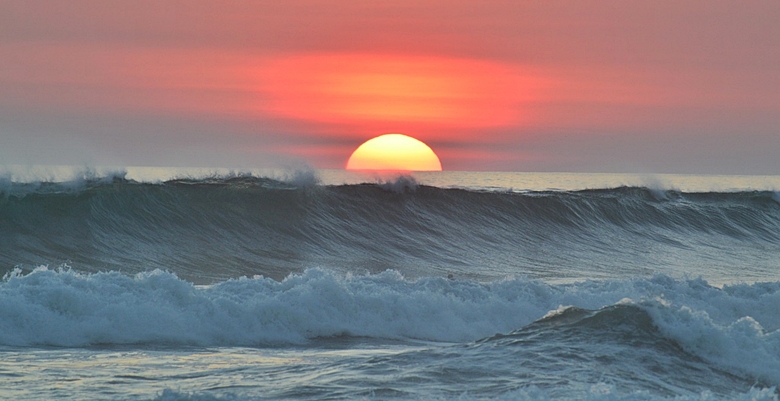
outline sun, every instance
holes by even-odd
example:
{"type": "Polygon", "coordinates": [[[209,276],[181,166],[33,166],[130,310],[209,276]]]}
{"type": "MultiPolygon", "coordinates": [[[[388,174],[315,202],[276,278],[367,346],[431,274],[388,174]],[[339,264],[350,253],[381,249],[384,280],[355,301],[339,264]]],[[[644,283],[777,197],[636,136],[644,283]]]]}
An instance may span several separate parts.
{"type": "Polygon", "coordinates": [[[346,170],[403,171],[442,171],[440,160],[430,147],[421,141],[406,135],[395,133],[377,136],[365,142],[354,151],[347,162],[346,170]]]}

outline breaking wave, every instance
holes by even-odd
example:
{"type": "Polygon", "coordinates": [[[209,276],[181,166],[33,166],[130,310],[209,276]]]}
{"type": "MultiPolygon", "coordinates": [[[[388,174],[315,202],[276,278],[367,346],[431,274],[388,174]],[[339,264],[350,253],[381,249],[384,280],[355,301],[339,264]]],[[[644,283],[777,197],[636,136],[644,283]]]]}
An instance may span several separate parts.
{"type": "MultiPolygon", "coordinates": [[[[508,362],[523,360],[529,371],[550,372],[568,361],[579,366],[602,366],[592,371],[615,370],[617,378],[622,365],[631,365],[635,369],[667,369],[692,381],[692,374],[730,374],[761,385],[780,385],[780,283],[745,284],[716,288],[701,280],[676,280],[664,275],[646,279],[591,281],[556,286],[529,279],[507,279],[484,283],[440,278],[409,280],[393,270],[374,275],[343,275],[316,269],[292,275],[281,281],[261,277],[234,279],[207,286],[196,286],[169,273],[158,271],[129,276],[115,272],[90,274],[41,268],[27,274],[16,271],[6,276],[0,287],[0,346],[80,346],[128,344],[222,346],[269,346],[281,344],[301,344],[333,338],[354,337],[406,341],[460,342],[458,358],[491,359],[496,351],[508,362]]],[[[436,347],[423,358],[431,363],[450,363],[447,348],[436,347]]]]}
{"type": "Polygon", "coordinates": [[[487,281],[510,275],[563,279],[602,278],[686,271],[695,276],[728,278],[743,265],[755,275],[739,278],[750,282],[776,270],[776,261],[766,256],[780,252],[780,201],[772,191],[687,193],[635,187],[576,191],[506,192],[445,189],[421,185],[406,177],[379,184],[320,186],[311,175],[302,174],[285,181],[247,176],[216,177],[149,183],[129,181],[119,174],[67,183],[4,183],[0,190],[0,267],[5,273],[18,266],[27,272],[40,265],[67,265],[84,272],[119,270],[130,274],[158,269],[174,272],[180,277],[203,284],[257,274],[280,280],[292,273],[319,266],[341,272],[364,273],[395,269],[410,278],[454,275],[487,281]]]}

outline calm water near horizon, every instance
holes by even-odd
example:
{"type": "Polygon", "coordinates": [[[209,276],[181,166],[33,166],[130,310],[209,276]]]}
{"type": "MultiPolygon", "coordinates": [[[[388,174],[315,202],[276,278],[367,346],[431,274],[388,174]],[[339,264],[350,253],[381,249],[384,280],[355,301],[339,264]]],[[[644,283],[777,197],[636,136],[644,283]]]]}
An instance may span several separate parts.
{"type": "MultiPolygon", "coordinates": [[[[688,192],[729,192],[751,190],[780,191],[780,175],[713,175],[689,174],[610,173],[531,172],[444,171],[440,172],[408,172],[420,184],[446,188],[498,189],[519,191],[530,190],[578,190],[626,186],[647,187],[653,189],[673,189],[688,192]]],[[[4,179],[17,182],[34,182],[43,181],[58,182],[79,180],[93,176],[121,175],[127,179],[143,182],[153,182],[184,178],[199,178],[240,174],[249,174],[260,177],[268,177],[286,181],[313,178],[323,185],[332,185],[368,183],[395,179],[399,174],[379,174],[329,169],[252,169],[161,167],[89,167],[67,166],[0,166],[0,180],[4,179]]]]}

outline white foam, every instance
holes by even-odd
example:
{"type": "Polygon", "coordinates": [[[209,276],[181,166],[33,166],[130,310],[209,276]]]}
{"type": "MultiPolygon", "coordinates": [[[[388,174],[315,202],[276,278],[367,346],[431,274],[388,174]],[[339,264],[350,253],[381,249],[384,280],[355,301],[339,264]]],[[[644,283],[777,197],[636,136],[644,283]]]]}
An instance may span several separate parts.
{"type": "Polygon", "coordinates": [[[279,282],[261,277],[236,279],[205,287],[196,286],[164,271],[155,271],[129,277],[116,272],[87,274],[41,267],[26,275],[17,270],[5,277],[0,287],[0,344],[21,346],[36,345],[72,346],[153,343],[212,345],[250,345],[303,343],[313,338],[346,335],[393,339],[415,339],[450,342],[466,342],[518,329],[568,304],[589,310],[631,301],[649,311],[661,332],[679,343],[684,349],[727,369],[740,372],[772,385],[780,383],[780,282],[715,288],[700,280],[676,280],[663,276],[647,279],[596,281],[554,286],[527,279],[509,279],[488,283],[432,278],[409,281],[393,270],[374,275],[340,275],[315,268],[279,282]]]}
{"type": "Polygon", "coordinates": [[[780,383],[780,331],[767,332],[753,317],[746,316],[728,324],[719,324],[712,320],[706,311],[694,310],[687,306],[683,306],[676,308],[670,308],[654,313],[654,320],[665,335],[677,341],[684,349],[720,366],[727,367],[732,371],[736,370],[762,382],[775,384],[780,383]]]}
{"type": "MultiPolygon", "coordinates": [[[[243,345],[271,343],[299,343],[311,338],[344,335],[448,341],[469,341],[519,328],[539,318],[562,303],[575,303],[568,293],[535,281],[511,280],[486,284],[437,278],[408,281],[395,272],[366,276],[341,276],[321,270],[309,270],[301,275],[293,275],[281,282],[263,278],[229,280],[209,287],[197,287],[171,274],[159,271],[128,277],[116,272],[91,274],[82,274],[67,270],[39,268],[27,275],[16,272],[8,276],[0,287],[0,344],[15,345],[39,344],[77,346],[101,343],[135,343],[156,342],[243,345]]],[[[622,295],[600,295],[591,300],[579,299],[576,303],[594,309],[621,299],[622,295]]]]}
{"type": "Polygon", "coordinates": [[[410,175],[398,174],[400,175],[394,175],[382,177],[377,177],[377,184],[384,190],[396,193],[415,192],[418,186],[416,179],[410,175]]]}
{"type": "Polygon", "coordinates": [[[285,172],[281,178],[281,181],[285,182],[299,188],[311,188],[320,184],[320,179],[316,170],[310,167],[300,167],[302,168],[295,169],[285,172]]]}

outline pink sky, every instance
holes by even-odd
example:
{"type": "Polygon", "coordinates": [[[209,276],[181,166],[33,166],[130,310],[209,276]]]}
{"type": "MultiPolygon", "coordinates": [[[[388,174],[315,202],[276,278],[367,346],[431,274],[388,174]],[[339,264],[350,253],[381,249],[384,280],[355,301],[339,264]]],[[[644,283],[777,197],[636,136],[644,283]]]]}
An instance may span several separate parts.
{"type": "Polygon", "coordinates": [[[780,1],[767,1],[450,1],[354,2],[314,1],[67,1],[14,0],[0,2],[0,164],[73,164],[179,166],[248,168],[308,165],[317,168],[343,168],[352,150],[367,139],[387,132],[401,132],[427,142],[437,153],[445,170],[563,171],[673,173],[780,174],[780,1]]]}

